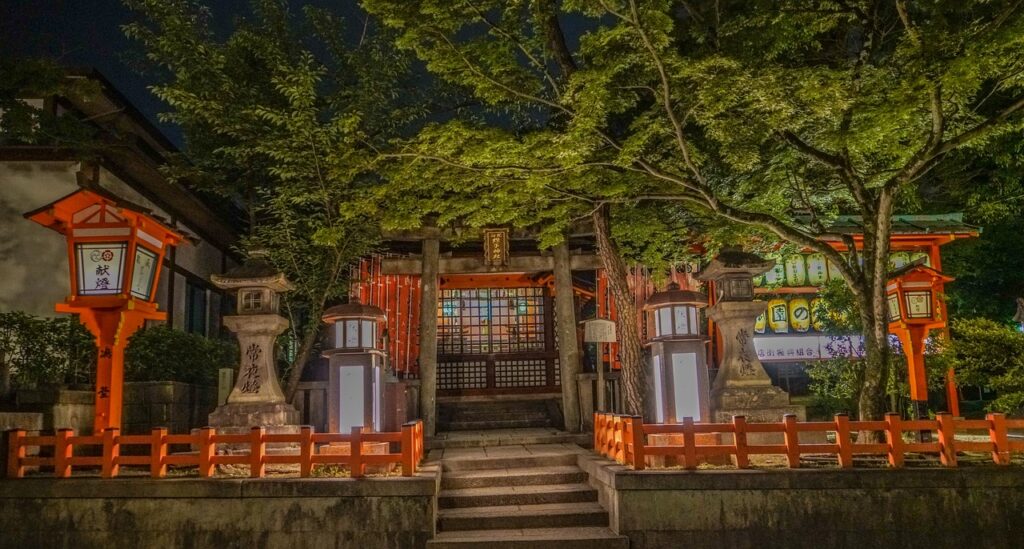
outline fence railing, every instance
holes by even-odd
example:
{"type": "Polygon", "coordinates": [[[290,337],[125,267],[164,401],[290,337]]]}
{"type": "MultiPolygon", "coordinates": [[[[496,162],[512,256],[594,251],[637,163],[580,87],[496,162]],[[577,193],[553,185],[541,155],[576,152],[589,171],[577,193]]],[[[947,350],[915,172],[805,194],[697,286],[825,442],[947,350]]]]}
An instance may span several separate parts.
{"type": "Polygon", "coordinates": [[[367,464],[400,464],[402,476],[413,476],[423,456],[424,450],[422,421],[404,423],[400,432],[364,432],[361,427],[353,427],[351,434],[317,433],[309,426],[301,427],[299,433],[271,434],[261,427],[255,427],[247,434],[221,434],[209,427],[200,429],[192,434],[169,434],[165,428],[156,428],[148,435],[123,435],[116,429],[108,429],[100,434],[86,436],[76,435],[69,429],[58,430],[54,436],[27,436],[24,430],[8,430],[7,478],[23,478],[28,466],[53,467],[56,478],[69,478],[76,467],[99,467],[102,478],[118,477],[121,466],[146,466],[153,478],[165,478],[169,466],[196,466],[200,477],[211,478],[217,465],[249,465],[251,478],[265,477],[267,465],[298,465],[300,476],[309,477],[317,465],[348,465],[353,478],[365,476],[367,464]],[[397,453],[365,453],[365,443],[397,443],[401,450],[397,453]],[[52,457],[28,456],[28,447],[52,448],[52,457]],[[297,451],[267,453],[267,445],[297,445],[297,451]],[[236,454],[217,454],[217,444],[229,444],[242,451],[236,454]],[[188,445],[199,451],[169,454],[170,445],[188,445]],[[101,455],[76,455],[75,450],[86,447],[101,449],[101,455]],[[337,449],[338,444],[348,447],[348,454],[322,451],[327,446],[337,449]],[[122,448],[127,446],[149,450],[122,454],[122,448]]]}
{"type": "Polygon", "coordinates": [[[845,415],[836,415],[834,421],[798,422],[795,415],[787,415],[779,423],[747,423],[744,416],[733,416],[733,423],[697,423],[686,417],[681,424],[645,424],[641,417],[599,413],[594,414],[594,450],[601,455],[640,471],[648,466],[646,456],[672,456],[680,459],[684,468],[693,469],[706,458],[721,456],[731,457],[737,468],[749,468],[751,455],[783,455],[790,468],[799,468],[802,454],[833,454],[842,468],[854,467],[854,455],[871,455],[885,457],[891,467],[902,467],[907,453],[936,455],[943,466],[956,467],[958,453],[969,452],[989,453],[994,464],[1009,465],[1014,452],[1024,453],[1024,441],[1011,440],[1007,430],[1024,428],[1024,419],[1008,419],[1001,413],[988,414],[984,420],[956,419],[948,413],[940,413],[935,420],[904,420],[897,414],[887,414],[882,421],[852,421],[845,415]],[[783,444],[748,444],[748,434],[782,434],[783,444]],[[851,435],[860,431],[882,431],[886,442],[855,442],[851,435]],[[833,433],[835,442],[801,443],[799,433],[833,433]],[[931,442],[906,442],[904,432],[931,432],[931,442]],[[957,440],[956,435],[966,431],[987,432],[988,440],[957,440]],[[653,444],[650,435],[677,435],[667,439],[668,444],[653,444]],[[698,439],[720,435],[714,444],[698,439]],[[722,435],[728,435],[732,443],[721,443],[722,435]]]}

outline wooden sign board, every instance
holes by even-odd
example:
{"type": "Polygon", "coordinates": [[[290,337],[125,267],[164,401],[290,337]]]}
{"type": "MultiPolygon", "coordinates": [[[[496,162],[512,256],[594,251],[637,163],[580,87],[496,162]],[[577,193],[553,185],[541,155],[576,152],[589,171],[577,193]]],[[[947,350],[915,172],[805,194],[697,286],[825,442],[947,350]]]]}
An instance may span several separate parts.
{"type": "Polygon", "coordinates": [[[617,342],[615,324],[613,321],[602,319],[584,321],[584,342],[617,342]]]}
{"type": "Polygon", "coordinates": [[[509,232],[508,228],[501,228],[497,229],[483,229],[484,260],[485,265],[499,267],[507,265],[509,254],[509,232]]]}

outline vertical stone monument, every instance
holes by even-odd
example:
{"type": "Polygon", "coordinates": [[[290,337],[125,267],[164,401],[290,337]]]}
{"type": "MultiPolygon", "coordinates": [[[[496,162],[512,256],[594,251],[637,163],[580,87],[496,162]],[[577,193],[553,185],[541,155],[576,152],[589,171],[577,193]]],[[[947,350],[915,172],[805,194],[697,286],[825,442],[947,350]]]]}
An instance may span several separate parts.
{"type": "Polygon", "coordinates": [[[785,414],[796,414],[802,421],[806,416],[805,407],[790,404],[788,393],[773,385],[757,355],[753,342],[754,326],[757,317],[767,309],[764,301],[754,301],[753,277],[768,271],[775,265],[774,260],[766,260],[756,255],[736,250],[725,250],[718,256],[696,277],[701,280],[714,281],[716,304],[706,309],[707,314],[719,328],[723,343],[723,355],[720,360],[718,373],[712,385],[710,402],[713,422],[731,422],[733,415],[744,415],[748,422],[780,422],[785,414]]]}
{"type": "Polygon", "coordinates": [[[253,427],[262,426],[270,433],[291,433],[299,431],[300,413],[287,402],[278,380],[275,363],[275,340],[289,325],[288,320],[279,315],[279,294],[294,288],[269,262],[265,252],[253,250],[244,264],[222,275],[211,275],[211,282],[218,287],[236,293],[237,305],[236,314],[222,318],[225,326],[235,333],[239,341],[241,362],[234,385],[225,402],[209,415],[209,425],[224,433],[246,433],[253,427]]]}

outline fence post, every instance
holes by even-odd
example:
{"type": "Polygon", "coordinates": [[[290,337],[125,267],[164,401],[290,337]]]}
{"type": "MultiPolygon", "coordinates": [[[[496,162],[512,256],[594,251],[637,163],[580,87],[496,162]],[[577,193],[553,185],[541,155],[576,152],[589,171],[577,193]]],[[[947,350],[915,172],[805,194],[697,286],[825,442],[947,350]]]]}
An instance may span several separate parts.
{"type": "Polygon", "coordinates": [[[365,465],[362,459],[362,426],[354,426],[351,432],[351,448],[350,452],[351,460],[350,468],[352,478],[358,478],[363,477],[365,473],[365,465]]]}
{"type": "Polygon", "coordinates": [[[167,428],[153,428],[151,432],[150,466],[151,478],[165,478],[167,469],[166,459],[168,452],[168,446],[166,440],[167,432],[167,428]]]}
{"type": "Polygon", "coordinates": [[[266,466],[265,466],[266,444],[264,437],[265,435],[265,428],[261,426],[251,427],[250,436],[250,478],[264,478],[266,466]]]}
{"type": "Polygon", "coordinates": [[[312,426],[302,426],[300,429],[300,477],[308,477],[311,475],[313,464],[311,459],[313,454],[312,426]]]}
{"type": "Polygon", "coordinates": [[[791,468],[800,468],[800,462],[799,434],[797,430],[797,417],[793,414],[785,414],[783,418],[784,428],[784,439],[786,450],[788,466],[791,468]]]}
{"type": "Polygon", "coordinates": [[[990,439],[993,445],[992,457],[995,464],[1000,465],[1009,465],[1011,461],[1011,454],[1009,446],[1005,414],[1001,413],[990,413],[985,416],[989,426],[989,433],[990,439]]]}
{"type": "Polygon", "coordinates": [[[850,433],[849,418],[847,414],[843,413],[834,415],[836,438],[838,449],[837,458],[841,468],[853,468],[853,460],[852,443],[850,437],[850,433]]]}
{"type": "Polygon", "coordinates": [[[216,446],[212,440],[215,434],[215,430],[210,427],[204,427],[199,430],[198,437],[198,462],[199,474],[201,478],[208,478],[213,475],[214,469],[213,457],[216,450],[216,446]]]}
{"type": "Polygon", "coordinates": [[[598,412],[594,412],[593,416],[594,434],[593,433],[594,441],[594,449],[597,451],[599,455],[603,455],[604,453],[601,446],[601,432],[602,432],[600,423],[601,421],[601,414],[598,412]]]}
{"type": "Polygon", "coordinates": [[[72,471],[70,460],[73,454],[73,449],[69,439],[74,433],[71,429],[63,428],[56,431],[54,439],[54,473],[57,478],[70,478],[72,471]]]}
{"type": "Polygon", "coordinates": [[[902,437],[901,419],[898,413],[885,413],[886,431],[885,430],[888,448],[888,458],[889,464],[893,467],[902,467],[904,464],[904,443],[902,437]]]}
{"type": "Polygon", "coordinates": [[[948,467],[957,467],[957,453],[955,447],[955,420],[951,413],[943,412],[936,415],[938,428],[938,440],[940,448],[940,453],[939,455],[941,464],[948,467]]]}
{"type": "Polygon", "coordinates": [[[749,460],[747,448],[746,419],[744,415],[735,415],[732,419],[734,429],[733,440],[734,438],[733,448],[735,459],[736,467],[740,469],[744,469],[749,467],[749,460]]]}
{"type": "Polygon", "coordinates": [[[689,469],[696,469],[697,465],[697,458],[694,428],[694,422],[692,417],[684,417],[683,422],[684,463],[684,468],[689,469]]]}
{"type": "Polygon", "coordinates": [[[405,423],[401,429],[401,444],[402,476],[409,477],[413,476],[415,465],[415,423],[405,423]]]}
{"type": "Polygon", "coordinates": [[[23,478],[25,470],[23,460],[26,456],[26,449],[22,444],[22,440],[26,435],[26,431],[22,429],[12,429],[5,432],[7,456],[6,473],[7,478],[23,478]]]}
{"type": "Polygon", "coordinates": [[[415,463],[417,467],[422,460],[424,456],[423,424],[422,420],[416,420],[416,448],[415,463]]]}
{"type": "Polygon", "coordinates": [[[119,428],[109,428],[103,431],[103,449],[102,470],[101,474],[102,478],[112,478],[117,476],[119,472],[119,464],[117,463],[120,453],[119,428]]]}
{"type": "Polygon", "coordinates": [[[634,470],[645,470],[645,436],[643,428],[643,420],[642,416],[632,416],[630,419],[633,451],[633,466],[634,470]]]}

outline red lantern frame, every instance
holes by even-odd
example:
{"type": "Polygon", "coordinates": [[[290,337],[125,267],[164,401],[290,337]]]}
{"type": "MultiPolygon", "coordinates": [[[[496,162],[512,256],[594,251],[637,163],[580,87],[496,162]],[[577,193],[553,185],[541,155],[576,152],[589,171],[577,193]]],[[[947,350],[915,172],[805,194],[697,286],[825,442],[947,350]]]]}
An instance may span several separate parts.
{"type": "Polygon", "coordinates": [[[927,406],[928,394],[924,360],[925,343],[930,330],[946,328],[947,321],[943,316],[944,309],[941,299],[945,284],[955,279],[917,261],[890,274],[886,289],[887,311],[890,315],[889,331],[899,338],[907,359],[910,394],[916,417],[923,417],[927,406]],[[925,292],[929,294],[929,314],[924,315],[911,314],[907,296],[925,292]],[[899,317],[892,318],[892,301],[894,297],[897,302],[899,317]]]}
{"type": "Polygon", "coordinates": [[[128,338],[148,320],[166,320],[166,313],[159,311],[155,302],[164,258],[168,249],[182,242],[183,236],[147,214],[127,207],[122,200],[96,189],[81,189],[24,215],[26,218],[63,234],[67,242],[71,293],[63,303],[56,304],[55,311],[80,315],[79,319],[95,337],[98,350],[96,380],[94,432],[98,433],[108,428],[121,428],[124,352],[128,338]],[[104,290],[103,294],[87,295],[79,285],[82,280],[76,250],[82,244],[107,244],[123,248],[119,288],[95,288],[104,290]],[[150,278],[148,295],[138,298],[133,292],[136,256],[140,248],[155,257],[150,278]]]}

